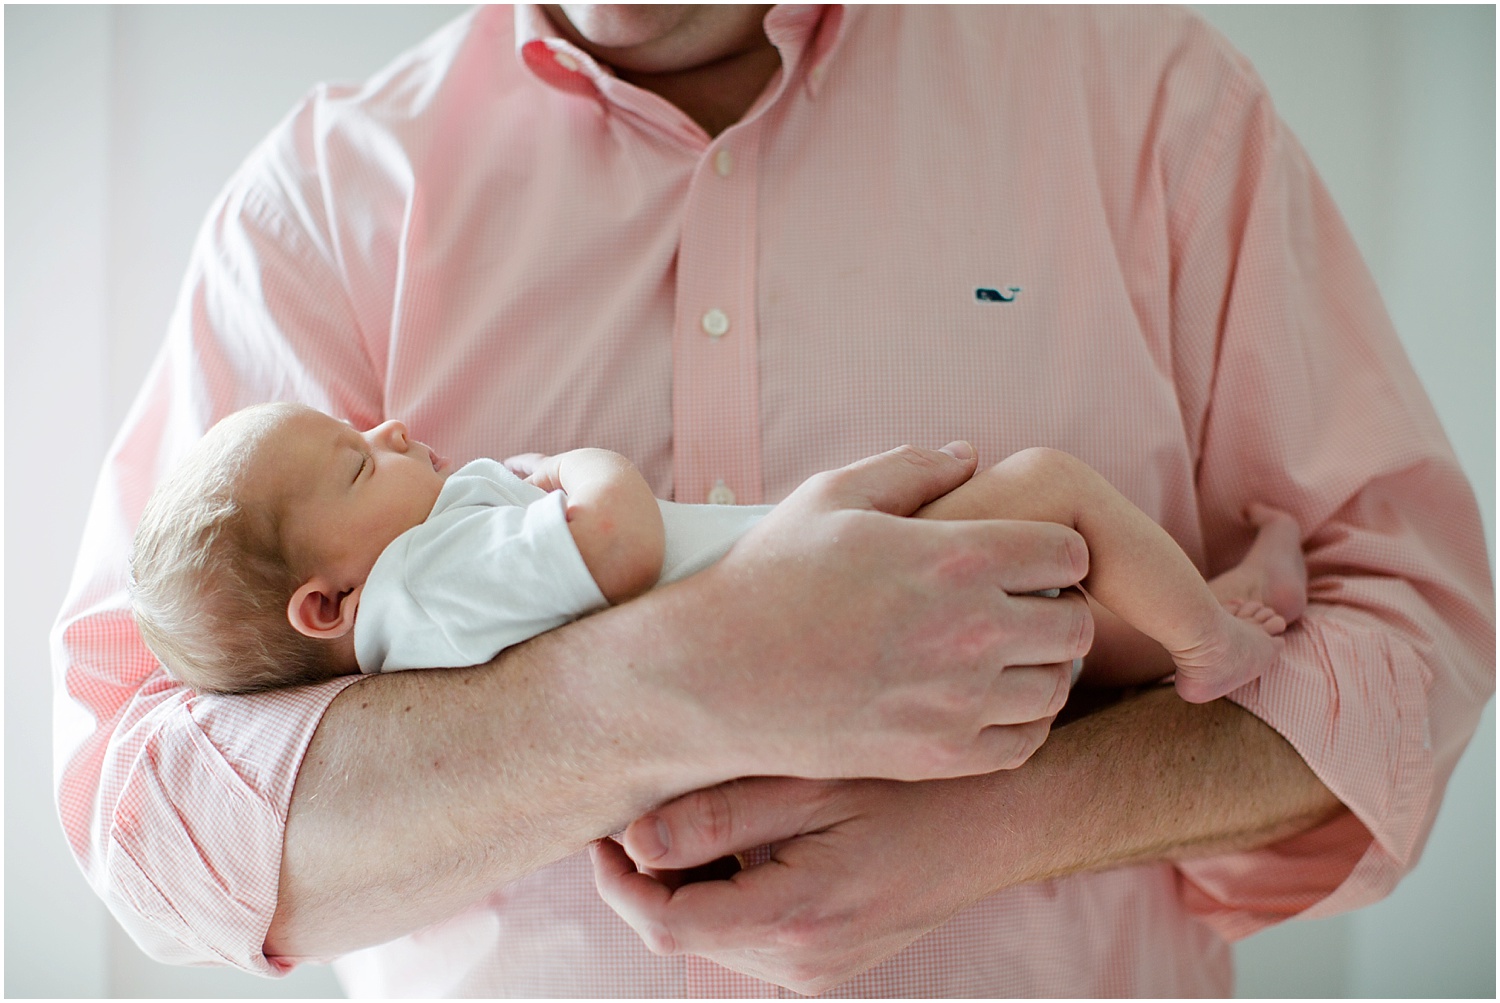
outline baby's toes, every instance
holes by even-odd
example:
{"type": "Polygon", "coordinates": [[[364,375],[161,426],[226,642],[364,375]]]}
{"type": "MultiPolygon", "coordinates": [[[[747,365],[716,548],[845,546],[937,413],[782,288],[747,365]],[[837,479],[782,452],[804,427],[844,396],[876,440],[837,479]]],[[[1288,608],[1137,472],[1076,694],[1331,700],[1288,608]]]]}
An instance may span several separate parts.
{"type": "Polygon", "coordinates": [[[1232,612],[1240,619],[1249,621],[1257,625],[1269,635],[1279,635],[1285,631],[1287,625],[1286,620],[1269,605],[1253,600],[1244,600],[1232,612]]]}

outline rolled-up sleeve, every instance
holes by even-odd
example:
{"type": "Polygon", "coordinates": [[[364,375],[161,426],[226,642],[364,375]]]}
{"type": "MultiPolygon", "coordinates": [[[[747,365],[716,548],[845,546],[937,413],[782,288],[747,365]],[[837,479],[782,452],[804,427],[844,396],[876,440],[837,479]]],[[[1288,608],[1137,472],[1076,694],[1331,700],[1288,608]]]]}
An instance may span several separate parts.
{"type": "Polygon", "coordinates": [[[1254,500],[1294,513],[1302,527],[1310,580],[1308,612],[1288,633],[1285,654],[1269,673],[1230,697],[1283,735],[1350,811],[1319,829],[1256,851],[1181,864],[1186,904],[1228,937],[1241,937],[1291,915],[1323,916],[1384,897],[1418,859],[1449,778],[1494,687],[1494,600],[1485,543],[1474,496],[1400,345],[1375,285],[1330,197],[1248,67],[1236,62],[1216,100],[1210,137],[1195,154],[1173,224],[1173,296],[1180,389],[1198,443],[1197,479],[1208,549],[1226,566],[1248,541],[1241,513],[1254,500]]]}
{"type": "Polygon", "coordinates": [[[52,633],[55,735],[54,774],[60,817],[71,849],[94,889],[141,948],[156,959],[181,964],[226,964],[262,974],[278,974],[290,963],[261,953],[276,904],[284,827],[299,764],[325,709],[354,676],[311,688],[238,698],[200,695],[171,681],[140,639],[129,611],[125,570],[136,522],[153,485],[217,418],[258,400],[296,399],[357,420],[372,420],[379,406],[379,385],[320,215],[316,166],[304,162],[315,109],[311,100],[250,161],[215,207],[199,238],[166,342],[110,451],[97,484],[70,591],[52,633]]]}

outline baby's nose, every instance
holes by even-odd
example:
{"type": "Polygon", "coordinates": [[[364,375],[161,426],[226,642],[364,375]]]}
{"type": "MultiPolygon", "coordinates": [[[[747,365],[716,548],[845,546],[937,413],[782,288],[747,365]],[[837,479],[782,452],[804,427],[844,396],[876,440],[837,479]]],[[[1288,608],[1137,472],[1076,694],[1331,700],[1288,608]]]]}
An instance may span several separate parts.
{"type": "Polygon", "coordinates": [[[404,450],[408,443],[408,434],[406,426],[400,420],[390,420],[380,425],[376,430],[376,437],[387,444],[391,449],[404,450]]]}

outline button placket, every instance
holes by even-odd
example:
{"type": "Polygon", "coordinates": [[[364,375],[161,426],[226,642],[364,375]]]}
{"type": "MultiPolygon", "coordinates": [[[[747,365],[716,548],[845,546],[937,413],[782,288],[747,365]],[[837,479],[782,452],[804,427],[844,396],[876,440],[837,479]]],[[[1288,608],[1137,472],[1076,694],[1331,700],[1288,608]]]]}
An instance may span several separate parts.
{"type": "Polygon", "coordinates": [[[673,396],[673,452],[675,497],[677,501],[752,504],[761,498],[759,391],[755,320],[757,204],[755,158],[759,125],[747,123],[729,130],[701,156],[688,188],[677,258],[673,396]]]}

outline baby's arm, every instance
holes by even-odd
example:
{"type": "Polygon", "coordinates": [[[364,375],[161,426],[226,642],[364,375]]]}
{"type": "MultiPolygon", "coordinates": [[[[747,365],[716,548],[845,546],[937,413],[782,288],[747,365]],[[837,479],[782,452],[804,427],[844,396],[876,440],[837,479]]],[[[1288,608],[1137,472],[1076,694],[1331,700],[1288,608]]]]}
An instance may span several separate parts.
{"type": "Polygon", "coordinates": [[[644,479],[627,458],[605,449],[583,448],[551,456],[528,454],[508,459],[505,464],[531,483],[548,491],[562,490],[567,497],[567,519],[572,536],[587,567],[603,595],[612,604],[619,604],[650,589],[660,577],[666,541],[659,505],[644,479]]]}

